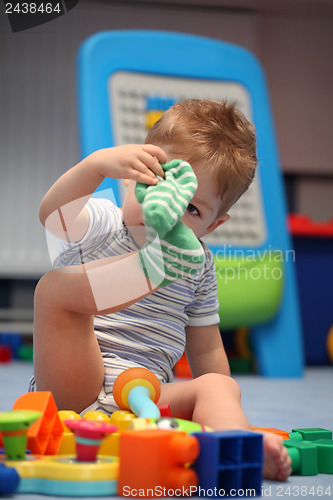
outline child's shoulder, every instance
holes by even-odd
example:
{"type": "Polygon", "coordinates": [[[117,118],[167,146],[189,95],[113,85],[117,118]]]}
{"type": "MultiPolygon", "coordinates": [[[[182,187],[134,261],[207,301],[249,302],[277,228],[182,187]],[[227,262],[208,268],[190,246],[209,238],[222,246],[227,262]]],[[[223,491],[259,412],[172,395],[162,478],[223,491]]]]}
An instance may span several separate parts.
{"type": "Polygon", "coordinates": [[[208,259],[210,263],[210,261],[214,260],[214,258],[212,250],[208,247],[206,243],[200,239],[201,240],[199,240],[201,244],[205,254],[206,260],[208,259]]]}
{"type": "Polygon", "coordinates": [[[115,201],[108,198],[96,197],[91,197],[87,203],[86,207],[90,210],[91,214],[101,216],[105,215],[109,218],[113,216],[117,219],[122,217],[122,209],[116,205],[115,201]]]}

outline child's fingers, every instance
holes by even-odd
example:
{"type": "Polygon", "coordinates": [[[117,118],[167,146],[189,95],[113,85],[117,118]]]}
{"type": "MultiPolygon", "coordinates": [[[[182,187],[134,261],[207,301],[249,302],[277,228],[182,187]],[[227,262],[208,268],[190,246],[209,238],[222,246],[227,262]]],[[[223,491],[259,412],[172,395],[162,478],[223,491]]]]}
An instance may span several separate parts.
{"type": "Polygon", "coordinates": [[[154,177],[157,176],[164,178],[164,172],[157,158],[152,156],[148,153],[144,151],[141,152],[140,158],[141,160],[151,172],[153,172],[154,177]]]}
{"type": "Polygon", "coordinates": [[[138,182],[151,185],[153,184],[157,184],[158,180],[156,176],[141,160],[137,159],[133,165],[131,172],[130,178],[138,182]]]}
{"type": "Polygon", "coordinates": [[[142,148],[144,152],[145,151],[151,155],[152,157],[156,157],[159,163],[165,163],[167,162],[167,158],[166,154],[163,149],[162,149],[158,146],[150,144],[144,144],[142,148]]]}

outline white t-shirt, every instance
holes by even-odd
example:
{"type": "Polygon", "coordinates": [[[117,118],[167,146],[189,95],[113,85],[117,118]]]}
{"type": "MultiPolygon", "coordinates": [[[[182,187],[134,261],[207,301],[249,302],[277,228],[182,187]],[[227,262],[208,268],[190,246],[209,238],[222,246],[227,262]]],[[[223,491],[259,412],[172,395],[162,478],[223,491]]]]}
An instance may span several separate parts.
{"type": "MultiPolygon", "coordinates": [[[[182,355],[185,347],[185,326],[205,326],[219,323],[218,305],[216,290],[216,276],[212,252],[202,243],[205,253],[205,261],[202,270],[188,278],[178,280],[166,287],[161,288],[123,310],[112,314],[95,316],[95,331],[105,363],[112,365],[112,359],[119,358],[132,364],[146,367],[155,373],[161,382],[169,382],[172,378],[172,368],[182,355]]],[[[136,251],[138,247],[123,222],[122,211],[109,200],[91,198],[87,205],[90,217],[90,223],[87,232],[81,241],[75,244],[62,243],[61,255],[57,260],[57,266],[62,266],[85,263],[89,261],[136,251]]],[[[108,378],[106,369],[106,391],[113,384],[114,376],[108,378]]],[[[123,285],[130,286],[130,282],[123,285]]]]}

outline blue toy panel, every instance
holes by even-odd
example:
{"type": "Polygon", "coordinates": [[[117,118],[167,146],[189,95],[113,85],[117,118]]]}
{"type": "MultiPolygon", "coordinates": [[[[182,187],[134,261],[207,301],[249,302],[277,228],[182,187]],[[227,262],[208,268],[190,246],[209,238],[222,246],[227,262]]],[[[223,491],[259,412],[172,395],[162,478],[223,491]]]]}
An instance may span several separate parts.
{"type": "MultiPolygon", "coordinates": [[[[82,46],[79,55],[79,101],[81,144],[81,151],[83,158],[98,149],[116,145],[116,132],[112,116],[113,104],[109,86],[110,77],[122,72],[200,81],[203,85],[214,82],[226,82],[243,87],[249,97],[250,116],[256,128],[258,143],[258,155],[261,167],[258,175],[266,228],[265,237],[254,248],[259,252],[269,252],[276,249],[280,250],[285,266],[285,288],[279,312],[270,324],[254,327],[252,334],[253,345],[259,360],[259,369],[262,374],[273,376],[301,376],[303,367],[303,356],[297,296],[295,286],[294,263],[290,255],[291,243],[286,228],[286,206],[266,83],[260,64],[250,53],[242,48],[219,41],[190,35],[164,32],[144,31],[115,31],[99,33],[86,40],[82,46]]],[[[118,181],[106,180],[99,189],[112,188],[117,202],[122,201],[118,181]]],[[[210,243],[213,253],[225,249],[225,241],[210,243]]],[[[248,250],[249,246],[233,245],[233,248],[248,250]]]]}

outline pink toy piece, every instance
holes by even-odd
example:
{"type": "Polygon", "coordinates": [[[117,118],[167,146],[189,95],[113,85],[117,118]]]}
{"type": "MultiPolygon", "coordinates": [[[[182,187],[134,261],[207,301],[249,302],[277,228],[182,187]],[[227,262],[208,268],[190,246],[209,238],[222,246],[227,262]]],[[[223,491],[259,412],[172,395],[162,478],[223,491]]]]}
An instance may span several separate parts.
{"type": "Polygon", "coordinates": [[[117,427],[102,421],[90,421],[82,419],[80,420],[70,420],[66,419],[64,422],[70,430],[74,433],[76,442],[77,460],[79,462],[96,462],[97,453],[103,439],[117,430],[117,427]]]}
{"type": "Polygon", "coordinates": [[[113,425],[103,421],[91,421],[83,419],[78,420],[66,419],[64,423],[70,428],[75,435],[86,438],[97,439],[102,439],[111,433],[115,432],[117,429],[117,427],[113,425]]]}

